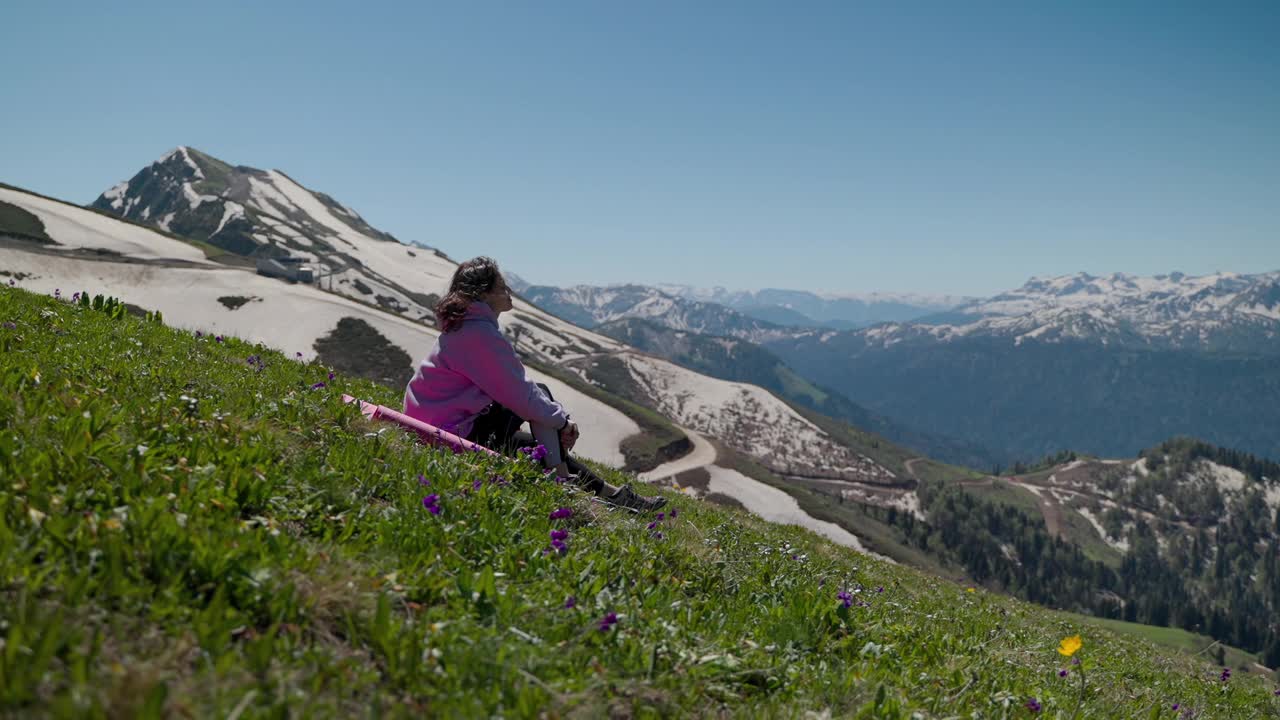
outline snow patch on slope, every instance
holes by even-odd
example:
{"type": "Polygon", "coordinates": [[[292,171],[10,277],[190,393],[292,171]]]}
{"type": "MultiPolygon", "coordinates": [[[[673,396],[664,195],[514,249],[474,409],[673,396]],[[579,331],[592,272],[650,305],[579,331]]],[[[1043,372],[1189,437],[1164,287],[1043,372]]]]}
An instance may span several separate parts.
{"type": "Polygon", "coordinates": [[[205,258],[203,251],[189,244],[128,223],[77,207],[6,188],[0,188],[0,200],[18,206],[37,216],[44,225],[47,234],[61,244],[52,249],[63,251],[83,248],[105,250],[133,257],[153,260],[172,259],[201,264],[213,264],[205,258]]]}
{"type": "Polygon", "coordinates": [[[657,358],[625,354],[622,358],[635,380],[646,389],[660,413],[693,430],[717,437],[776,471],[791,475],[829,474],[833,468],[860,481],[886,483],[895,480],[894,474],[871,460],[836,442],[822,430],[765,390],[757,386],[711,378],[657,358]]]}
{"type": "Polygon", "coordinates": [[[238,217],[244,217],[244,208],[239,204],[229,200],[224,203],[224,213],[218,226],[210,236],[217,235],[227,224],[231,220],[238,217]]]}
{"type": "Polygon", "coordinates": [[[815,519],[802,510],[795,499],[783,491],[755,480],[736,471],[718,466],[710,466],[708,470],[710,474],[709,491],[729,496],[740,502],[749,511],[765,520],[770,522],[804,527],[837,543],[864,553],[870,554],[857,537],[838,525],[815,519]]]}
{"type": "Polygon", "coordinates": [[[1076,507],[1072,509],[1086,519],[1094,528],[1102,540],[1122,554],[1127,553],[1129,548],[1129,543],[1126,538],[1116,539],[1109,537],[1105,529],[1100,521],[1088,507],[1076,507]]]}

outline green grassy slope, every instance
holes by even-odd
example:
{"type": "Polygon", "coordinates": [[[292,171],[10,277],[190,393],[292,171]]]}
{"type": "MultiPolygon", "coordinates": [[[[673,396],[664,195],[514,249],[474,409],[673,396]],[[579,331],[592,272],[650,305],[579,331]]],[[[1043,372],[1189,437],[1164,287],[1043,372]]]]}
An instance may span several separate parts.
{"type": "Polygon", "coordinates": [[[1175,717],[1174,701],[1209,718],[1267,717],[1280,711],[1274,688],[1247,676],[1219,682],[1219,669],[1024,603],[958,586],[835,547],[799,529],[767,525],[739,512],[673,497],[678,516],[655,521],[608,510],[575,490],[543,480],[531,465],[421,448],[392,427],[369,423],[337,398],[342,391],[394,405],[394,392],[363,381],[348,380],[233,339],[223,342],[0,287],[0,714],[27,717],[349,717],[353,716],[528,717],[804,716],[859,717],[1031,717],[1031,697],[1052,717],[1112,717],[1175,717]],[[1078,631],[1084,634],[1084,696],[1074,674],[1059,679],[1058,639],[1078,631]],[[568,530],[566,554],[544,553],[555,529],[568,530]],[[571,509],[567,519],[548,518],[558,507],[571,509]],[[858,601],[843,608],[837,591],[858,601]]]}
{"type": "Polygon", "coordinates": [[[1222,648],[1221,660],[1226,666],[1247,672],[1259,672],[1256,655],[1237,648],[1221,644],[1206,636],[1176,628],[1152,626],[1112,619],[1077,616],[1082,623],[1096,625],[1118,633],[1128,634],[1167,648],[1171,648],[1210,659],[1219,659],[1216,650],[1222,648]]]}

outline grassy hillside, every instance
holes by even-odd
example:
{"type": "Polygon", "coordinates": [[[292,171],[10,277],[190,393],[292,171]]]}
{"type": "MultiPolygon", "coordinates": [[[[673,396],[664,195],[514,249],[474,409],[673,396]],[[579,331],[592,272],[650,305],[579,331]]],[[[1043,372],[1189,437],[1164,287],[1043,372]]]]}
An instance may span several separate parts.
{"type": "Polygon", "coordinates": [[[1247,671],[1257,671],[1256,656],[1237,648],[1221,644],[1206,636],[1175,628],[1153,626],[1110,619],[1080,616],[1081,622],[1095,625],[1122,633],[1137,636],[1159,645],[1206,657],[1223,665],[1247,671]]]}
{"type": "Polygon", "coordinates": [[[799,716],[896,718],[956,716],[987,717],[1080,717],[1177,717],[1173,702],[1204,717],[1252,718],[1280,713],[1280,697],[1256,678],[1220,679],[1220,669],[1025,603],[955,585],[832,546],[801,530],[767,525],[736,511],[673,497],[671,513],[657,519],[611,511],[575,490],[543,480],[531,465],[421,448],[392,427],[371,424],[337,398],[342,391],[393,404],[394,392],[231,339],[221,341],[1,288],[0,316],[0,714],[27,717],[348,717],[352,716],[531,717],[799,716]],[[1078,668],[1056,652],[1061,637],[1083,634],[1078,668]],[[567,530],[566,552],[549,551],[552,530],[567,530]]]}

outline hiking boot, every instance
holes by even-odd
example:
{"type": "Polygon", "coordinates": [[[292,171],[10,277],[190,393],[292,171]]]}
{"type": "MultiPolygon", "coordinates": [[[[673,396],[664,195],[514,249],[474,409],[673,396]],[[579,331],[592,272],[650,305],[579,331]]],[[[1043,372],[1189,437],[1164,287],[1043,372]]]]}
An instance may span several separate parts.
{"type": "Polygon", "coordinates": [[[667,501],[665,497],[660,496],[646,497],[638,495],[629,485],[624,485],[611,495],[605,497],[606,502],[616,506],[639,512],[651,512],[663,507],[667,501]]]}

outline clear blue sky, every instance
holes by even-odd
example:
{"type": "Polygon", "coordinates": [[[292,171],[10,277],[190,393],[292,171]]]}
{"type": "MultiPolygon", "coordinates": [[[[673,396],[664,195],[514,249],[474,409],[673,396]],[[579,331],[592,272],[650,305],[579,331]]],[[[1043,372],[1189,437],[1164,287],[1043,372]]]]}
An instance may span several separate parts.
{"type": "Polygon", "coordinates": [[[84,204],[178,144],[191,145],[234,164],[281,170],[355,208],[377,227],[460,258],[487,253],[531,281],[558,284],[634,281],[864,292],[873,290],[988,294],[1020,285],[1031,275],[1277,270],[1280,262],[1280,2],[829,2],[530,2],[386,3],[182,2],[66,3],[7,0],[0,22],[0,181],[84,204]]]}

